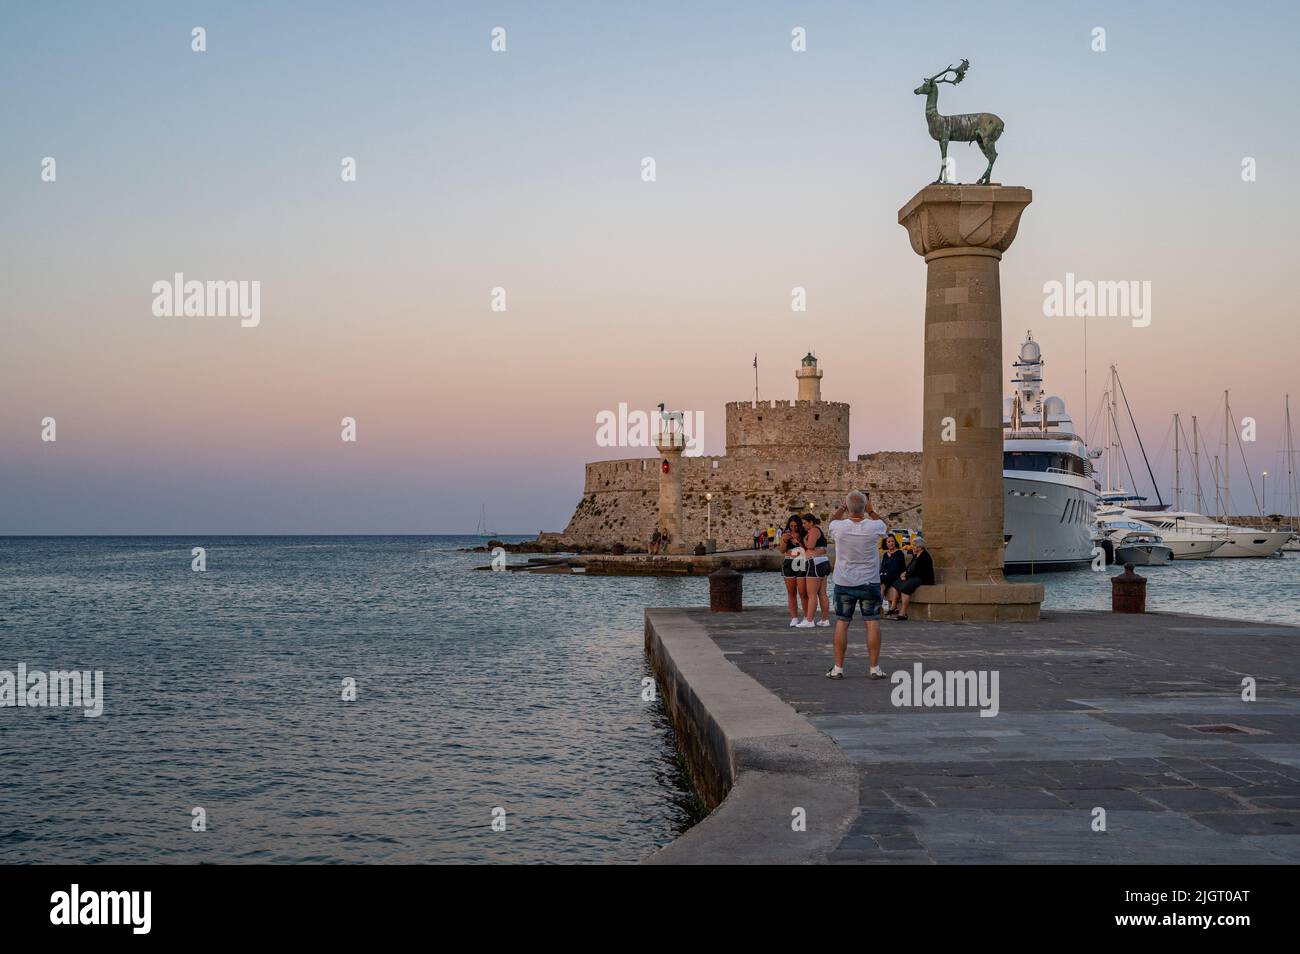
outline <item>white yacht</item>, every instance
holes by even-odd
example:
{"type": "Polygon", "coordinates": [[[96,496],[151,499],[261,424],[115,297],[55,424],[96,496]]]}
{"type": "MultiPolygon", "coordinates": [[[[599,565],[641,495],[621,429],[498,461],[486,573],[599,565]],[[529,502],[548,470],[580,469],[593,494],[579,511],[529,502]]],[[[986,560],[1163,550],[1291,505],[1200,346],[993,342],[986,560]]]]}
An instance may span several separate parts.
{"type": "Polygon", "coordinates": [[[1167,539],[1171,534],[1221,543],[1208,555],[1217,558],[1266,557],[1279,552],[1291,536],[1291,530],[1267,531],[1225,524],[1207,516],[1187,511],[1168,510],[1157,512],[1143,512],[1125,511],[1128,515],[1152,524],[1167,539]]]}
{"type": "Polygon", "coordinates": [[[1161,536],[1164,544],[1170,547],[1175,560],[1203,559],[1212,556],[1229,542],[1226,535],[1208,534],[1198,529],[1189,529],[1161,519],[1169,511],[1157,511],[1126,509],[1122,506],[1107,506],[1103,504],[1098,508],[1097,515],[1099,521],[1125,518],[1143,521],[1151,525],[1161,536]]]}
{"type": "Polygon", "coordinates": [[[1108,541],[1113,554],[1113,562],[1119,565],[1130,564],[1144,566],[1166,565],[1174,560],[1174,551],[1166,543],[1153,525],[1119,513],[1098,516],[1097,529],[1101,537],[1108,541]]]}
{"type": "Polygon", "coordinates": [[[1015,393],[1004,401],[1003,417],[1004,439],[1004,569],[1013,574],[1082,567],[1090,562],[1093,545],[1092,530],[1099,486],[1094,478],[1086,446],[1078,435],[1061,397],[1044,395],[1042,388],[1042,359],[1040,345],[1028,334],[1016,362],[1015,393]]]}

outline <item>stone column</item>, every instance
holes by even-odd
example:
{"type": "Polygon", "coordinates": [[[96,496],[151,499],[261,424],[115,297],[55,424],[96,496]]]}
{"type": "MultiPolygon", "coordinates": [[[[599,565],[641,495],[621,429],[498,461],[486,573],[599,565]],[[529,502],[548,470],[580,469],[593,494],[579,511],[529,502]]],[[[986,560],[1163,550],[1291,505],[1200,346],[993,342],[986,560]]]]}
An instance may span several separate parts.
{"type": "Polygon", "coordinates": [[[661,533],[666,531],[670,537],[670,543],[665,553],[686,553],[691,552],[682,537],[682,486],[681,463],[685,443],[681,434],[661,433],[655,441],[661,455],[659,482],[659,518],[658,525],[661,533]]]}
{"type": "Polygon", "coordinates": [[[999,270],[1001,257],[1015,238],[1022,212],[1032,200],[1030,189],[997,185],[929,185],[899,211],[899,223],[907,228],[912,247],[927,263],[922,454],[922,517],[924,536],[935,565],[936,587],[923,587],[913,599],[911,612],[920,618],[951,620],[1037,619],[1044,591],[1040,584],[1007,584],[1003,578],[1004,524],[1002,386],[1004,378],[999,270]]]}

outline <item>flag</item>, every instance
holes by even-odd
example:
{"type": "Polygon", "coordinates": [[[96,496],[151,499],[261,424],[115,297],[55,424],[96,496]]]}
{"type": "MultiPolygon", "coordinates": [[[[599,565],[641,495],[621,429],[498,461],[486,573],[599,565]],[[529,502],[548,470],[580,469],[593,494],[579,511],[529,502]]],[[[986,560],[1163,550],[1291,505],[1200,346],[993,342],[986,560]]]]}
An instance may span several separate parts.
{"type": "Polygon", "coordinates": [[[757,369],[757,354],[755,353],[753,364],[753,368],[757,369]]]}

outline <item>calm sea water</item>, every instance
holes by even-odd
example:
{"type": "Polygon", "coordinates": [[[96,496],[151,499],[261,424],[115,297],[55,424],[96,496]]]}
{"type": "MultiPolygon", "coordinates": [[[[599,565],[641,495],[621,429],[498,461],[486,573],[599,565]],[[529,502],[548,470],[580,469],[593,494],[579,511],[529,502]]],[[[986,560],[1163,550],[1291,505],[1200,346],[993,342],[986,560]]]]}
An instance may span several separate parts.
{"type": "MultiPolygon", "coordinates": [[[[705,605],[708,585],[702,578],[612,578],[477,572],[489,557],[460,551],[476,538],[445,537],[0,538],[0,670],[101,669],[105,674],[105,712],[95,719],[70,709],[0,708],[0,862],[628,862],[640,859],[684,830],[697,810],[681,777],[669,727],[659,705],[642,702],[644,606],[705,605]],[[208,571],[192,572],[190,547],[207,546],[208,571]],[[207,811],[207,832],[190,831],[195,806],[207,811]],[[357,701],[341,700],[344,678],[356,679],[357,701]],[[492,810],[505,808],[506,831],[492,830],[492,810]]],[[[1147,569],[1150,608],[1300,624],[1300,558],[1279,559],[1207,561],[1147,569]]],[[[1106,608],[1112,570],[1042,575],[1049,607],[1106,608]]],[[[776,573],[745,576],[748,604],[782,604],[785,591],[776,573]]]]}
{"type": "Polygon", "coordinates": [[[472,571],[489,557],[457,550],[478,540],[453,537],[100,538],[0,538],[0,670],[103,669],[106,703],[98,719],[70,709],[0,708],[0,862],[631,862],[671,840],[690,823],[691,802],[680,777],[670,730],[660,707],[642,702],[644,606],[689,600],[680,580],[579,578],[472,571]],[[191,571],[193,545],[207,547],[207,572],[191,571]],[[192,808],[205,808],[208,831],[191,832],[192,808]],[[357,701],[341,700],[344,678],[356,679],[357,701]],[[496,807],[506,809],[504,833],[491,828],[496,807]]]}
{"type": "MultiPolygon", "coordinates": [[[[1216,617],[1300,625],[1300,553],[1288,553],[1280,557],[1253,559],[1215,559],[1175,562],[1162,567],[1135,567],[1135,572],[1147,578],[1147,608],[1152,611],[1182,612],[1216,617]]],[[[1123,572],[1121,567],[1109,567],[1096,573],[1088,569],[1032,576],[1015,576],[1011,580],[1041,582],[1045,587],[1045,606],[1061,609],[1110,609],[1111,577],[1123,572]]]]}

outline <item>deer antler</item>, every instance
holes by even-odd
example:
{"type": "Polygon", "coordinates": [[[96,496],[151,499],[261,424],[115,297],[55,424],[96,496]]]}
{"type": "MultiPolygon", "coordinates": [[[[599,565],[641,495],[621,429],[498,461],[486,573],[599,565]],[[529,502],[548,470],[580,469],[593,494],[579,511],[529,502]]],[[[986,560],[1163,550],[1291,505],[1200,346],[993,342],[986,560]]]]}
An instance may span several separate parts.
{"type": "Polygon", "coordinates": [[[959,66],[954,67],[950,64],[947,68],[934,76],[930,80],[941,83],[949,83],[955,85],[961,82],[969,68],[969,60],[964,58],[959,66]],[[940,78],[951,72],[955,74],[955,78],[951,80],[940,78]]]}

